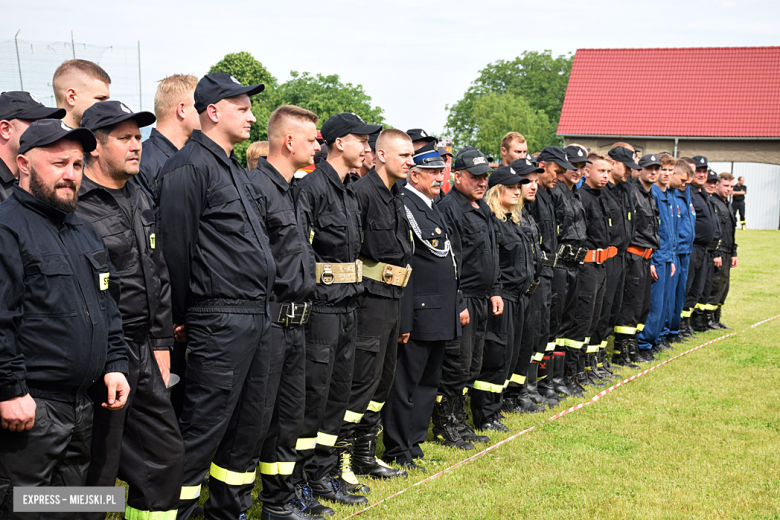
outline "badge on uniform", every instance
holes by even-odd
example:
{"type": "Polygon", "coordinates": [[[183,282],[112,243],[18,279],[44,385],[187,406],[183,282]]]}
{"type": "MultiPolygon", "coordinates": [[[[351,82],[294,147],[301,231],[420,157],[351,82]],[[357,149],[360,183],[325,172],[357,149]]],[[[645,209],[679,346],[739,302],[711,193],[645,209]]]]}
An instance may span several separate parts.
{"type": "Polygon", "coordinates": [[[155,249],[156,245],[156,235],[155,233],[151,233],[149,237],[150,243],[150,247],[151,249],[155,249]]]}
{"type": "Polygon", "coordinates": [[[439,243],[439,241],[438,239],[434,239],[430,241],[433,248],[434,246],[434,248],[438,247],[439,243]]]}
{"type": "Polygon", "coordinates": [[[109,281],[110,273],[99,273],[99,287],[101,291],[107,290],[109,286],[109,281]]]}
{"type": "Polygon", "coordinates": [[[441,234],[441,229],[438,227],[435,228],[435,233],[437,234],[441,234]]]}
{"type": "Polygon", "coordinates": [[[314,229],[310,230],[310,234],[309,239],[310,245],[313,241],[313,239],[315,235],[314,229]]]}

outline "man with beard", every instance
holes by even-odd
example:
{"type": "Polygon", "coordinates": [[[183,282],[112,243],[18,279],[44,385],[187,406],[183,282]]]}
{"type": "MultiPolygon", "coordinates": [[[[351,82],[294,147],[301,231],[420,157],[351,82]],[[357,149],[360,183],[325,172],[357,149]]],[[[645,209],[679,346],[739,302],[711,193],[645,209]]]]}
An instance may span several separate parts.
{"type": "Polygon", "coordinates": [[[72,128],[80,127],[83,112],[94,104],[109,99],[111,79],[104,69],[91,61],[80,59],[72,59],[64,62],[56,69],[52,79],[52,85],[57,106],[65,110],[66,114],[62,120],[72,128]]]}
{"type": "Polygon", "coordinates": [[[411,140],[407,134],[397,129],[386,129],[381,132],[376,142],[376,167],[354,185],[360,203],[363,239],[361,248],[362,278],[365,291],[357,299],[357,336],[354,369],[349,401],[336,445],[340,457],[341,478],[346,482],[348,490],[358,490],[361,486],[352,472],[374,478],[406,477],[406,472],[391,468],[375,455],[380,428],[380,413],[388,397],[395,373],[398,343],[408,341],[408,334],[399,334],[401,297],[412,273],[410,264],[412,252],[411,231],[399,193],[398,181],[407,177],[409,168],[414,164],[411,140]]]}
{"type": "Polygon", "coordinates": [[[58,119],[66,115],[63,109],[45,107],[32,94],[22,91],[10,91],[0,94],[0,202],[10,197],[13,191],[13,186],[17,184],[18,172],[16,158],[18,154],[20,137],[33,121],[46,118],[58,119]]]}
{"type": "Polygon", "coordinates": [[[362,232],[362,222],[360,204],[351,181],[346,179],[351,168],[359,168],[368,150],[368,136],[381,128],[377,125],[368,125],[356,114],[340,113],[332,116],[322,125],[321,134],[328,146],[328,158],[301,180],[294,195],[304,232],[313,248],[316,260],[316,283],[312,313],[305,327],[306,341],[306,408],[302,430],[296,446],[298,457],[292,481],[297,485],[308,483],[316,497],[350,505],[367,503],[366,497],[348,494],[337,479],[337,458],[335,447],[348,405],[353,376],[357,332],[356,303],[363,290],[360,255],[362,232]]]}
{"type": "MultiPolygon", "coordinates": [[[[166,388],[170,378],[170,349],[173,343],[173,331],[168,270],[157,244],[154,213],[149,199],[129,180],[138,174],[141,157],[141,134],[139,128],[154,123],[155,116],[148,112],[134,113],[120,101],[105,101],[88,108],[82,118],[82,126],[92,131],[97,139],[97,148],[88,155],[79,195],[78,215],[93,223],[103,237],[121,282],[118,304],[122,315],[124,336],[128,346],[130,395],[127,406],[120,412],[95,409],[91,463],[87,478],[88,486],[113,486],[118,476],[130,486],[125,516],[136,517],[153,513],[174,514],[178,505],[177,493],[180,489],[184,450],[175,415],[166,388]]],[[[106,517],[102,512],[83,515],[95,519],[106,517]]],[[[104,388],[95,385],[90,394],[105,392],[104,388]]]]}
{"type": "MultiPolygon", "coordinates": [[[[12,488],[23,486],[84,486],[90,458],[93,418],[93,402],[86,393],[99,378],[107,388],[94,404],[108,410],[119,410],[125,405],[130,389],[127,380],[127,346],[122,337],[122,321],[116,302],[119,295],[119,280],[109,260],[109,253],[95,227],[75,215],[82,176],[83,155],[96,148],[95,138],[88,129],[72,129],[59,120],[45,119],[33,122],[21,137],[17,164],[20,174],[19,184],[0,208],[0,291],[6,296],[0,300],[0,498],[0,510],[9,513],[9,518],[30,518],[30,514],[13,514],[12,488]]],[[[81,513],[63,514],[61,518],[81,518],[81,513]]]]}

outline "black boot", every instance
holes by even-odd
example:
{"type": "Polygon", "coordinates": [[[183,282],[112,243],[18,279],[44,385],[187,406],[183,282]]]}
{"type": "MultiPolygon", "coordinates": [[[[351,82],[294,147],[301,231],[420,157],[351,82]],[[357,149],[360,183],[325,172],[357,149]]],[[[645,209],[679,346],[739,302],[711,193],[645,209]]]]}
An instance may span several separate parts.
{"type": "Polygon", "coordinates": [[[516,400],[516,393],[513,388],[514,395],[508,395],[507,391],[509,389],[505,390],[502,396],[502,404],[501,408],[502,412],[509,413],[519,413],[522,411],[516,400]]]}
{"type": "Polygon", "coordinates": [[[347,505],[354,505],[367,504],[368,500],[365,496],[353,495],[346,492],[336,478],[332,477],[324,477],[324,479],[309,481],[312,492],[315,497],[347,505]]]}
{"type": "Polygon", "coordinates": [[[343,441],[339,441],[335,446],[338,457],[338,468],[339,474],[336,479],[344,490],[349,493],[362,494],[366,494],[370,492],[370,488],[359,482],[353,470],[352,462],[352,458],[354,446],[354,442],[353,438],[349,438],[343,441]]]}
{"type": "Polygon", "coordinates": [[[644,363],[652,361],[652,355],[648,354],[646,355],[638,349],[638,341],[636,337],[632,337],[627,341],[629,341],[628,346],[629,358],[632,363],[644,363]]]}
{"type": "Polygon", "coordinates": [[[680,336],[683,341],[689,338],[693,337],[694,332],[692,327],[690,317],[681,318],[680,325],[680,336]]]}
{"type": "Polygon", "coordinates": [[[393,468],[376,457],[377,442],[378,438],[382,431],[381,426],[375,426],[366,433],[356,437],[353,453],[352,462],[353,471],[357,474],[371,477],[377,479],[387,479],[401,477],[405,478],[408,476],[406,471],[393,468]]]}
{"type": "Polygon", "coordinates": [[[598,378],[600,382],[609,383],[613,377],[610,373],[605,370],[600,360],[598,351],[587,354],[587,361],[589,365],[594,376],[598,378]]]}
{"type": "Polygon", "coordinates": [[[532,361],[528,368],[528,374],[526,380],[526,386],[529,397],[535,404],[551,407],[558,405],[557,399],[554,404],[553,404],[539,393],[537,388],[537,384],[539,376],[539,362],[532,361]]]}
{"type": "MultiPolygon", "coordinates": [[[[567,386],[571,392],[573,396],[578,397],[584,397],[584,394],[588,391],[583,387],[581,385],[577,377],[577,372],[572,372],[571,366],[567,363],[565,367],[565,375],[564,375],[567,386]]],[[[567,350],[566,356],[571,355],[567,350]]]]}
{"type": "Polygon", "coordinates": [[[705,311],[706,321],[707,326],[709,330],[720,330],[720,326],[717,323],[714,318],[714,312],[712,311],[705,311]]]}
{"type": "Polygon", "coordinates": [[[501,423],[497,414],[494,414],[489,417],[476,428],[479,430],[486,430],[495,431],[500,433],[504,433],[509,432],[509,428],[502,423],[501,423]]]}
{"type": "Polygon", "coordinates": [[[597,365],[598,365],[596,358],[595,353],[586,353],[585,364],[585,368],[588,373],[589,378],[594,381],[599,383],[606,384],[612,381],[604,375],[597,365]]]}
{"type": "Polygon", "coordinates": [[[279,519],[290,520],[325,520],[323,516],[314,516],[304,512],[305,504],[297,499],[294,499],[289,502],[280,506],[267,504],[263,504],[261,515],[261,520],[275,520],[279,519]]]}
{"type": "Polygon", "coordinates": [[[633,363],[630,358],[629,354],[630,346],[629,348],[630,338],[622,335],[620,337],[616,336],[614,343],[614,349],[612,357],[612,364],[617,365],[624,366],[631,369],[639,369],[639,366],[633,363]]]}
{"type": "Polygon", "coordinates": [[[709,330],[705,313],[702,311],[697,309],[693,311],[691,318],[691,323],[693,328],[695,332],[706,332],[709,330]]]}
{"type": "Polygon", "coordinates": [[[544,406],[537,405],[532,401],[528,395],[527,388],[524,382],[520,387],[520,394],[515,398],[516,402],[520,408],[522,413],[537,413],[542,412],[545,410],[544,406]]]}
{"type": "Polygon", "coordinates": [[[608,374],[607,377],[613,379],[619,379],[621,378],[620,374],[613,371],[612,366],[606,354],[606,347],[600,348],[598,353],[596,354],[599,368],[600,368],[608,374]]]}
{"type": "Polygon", "coordinates": [[[562,400],[555,391],[553,379],[554,372],[554,368],[552,352],[548,352],[543,358],[542,362],[539,366],[539,380],[537,384],[537,390],[541,396],[549,401],[555,403],[550,407],[558,405],[560,400],[562,400]]]}
{"type": "Polygon", "coordinates": [[[314,496],[310,486],[306,483],[296,485],[295,490],[295,495],[301,502],[303,506],[302,512],[311,516],[334,516],[335,512],[332,508],[322,505],[314,496]]]}
{"type": "Polygon", "coordinates": [[[721,319],[721,311],[722,307],[718,306],[717,310],[714,311],[714,320],[719,327],[723,330],[732,330],[732,329],[723,323],[721,319]]]}
{"type": "Polygon", "coordinates": [[[666,338],[662,338],[658,343],[658,347],[662,350],[673,350],[673,348],[670,344],[666,338]]]}
{"type": "Polygon", "coordinates": [[[566,384],[565,379],[565,355],[556,355],[559,354],[564,354],[563,352],[557,353],[557,352],[552,355],[553,369],[553,387],[555,392],[564,399],[573,395],[572,392],[566,384]]]}
{"type": "Polygon", "coordinates": [[[440,395],[437,399],[432,416],[434,438],[438,443],[448,447],[453,447],[465,450],[471,450],[475,449],[474,445],[462,439],[456,428],[456,423],[453,410],[454,402],[446,396],[440,395]]]}
{"type": "Polygon", "coordinates": [[[476,442],[485,443],[489,443],[490,441],[489,437],[477,434],[468,422],[468,414],[466,410],[466,397],[465,394],[455,399],[454,408],[455,426],[459,434],[463,440],[472,443],[476,442]]]}

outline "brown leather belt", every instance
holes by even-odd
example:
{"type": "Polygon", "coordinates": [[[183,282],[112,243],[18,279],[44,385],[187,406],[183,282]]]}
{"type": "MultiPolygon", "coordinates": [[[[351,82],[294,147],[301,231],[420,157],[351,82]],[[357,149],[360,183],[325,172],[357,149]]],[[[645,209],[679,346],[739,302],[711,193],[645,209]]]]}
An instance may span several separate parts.
{"type": "Polygon", "coordinates": [[[362,277],[371,279],[382,283],[401,287],[405,287],[408,283],[412,270],[410,265],[404,268],[389,264],[379,262],[365,258],[360,258],[363,264],[362,271],[362,277]]]}
{"type": "Polygon", "coordinates": [[[350,283],[359,283],[362,279],[362,262],[359,260],[353,263],[316,263],[316,282],[326,285],[350,283]]]}
{"type": "Polygon", "coordinates": [[[644,248],[632,245],[627,248],[628,252],[641,257],[647,259],[651,258],[653,253],[653,249],[649,248],[644,248]]]}
{"type": "Polygon", "coordinates": [[[613,257],[617,255],[617,247],[611,246],[606,249],[588,250],[585,257],[582,261],[585,263],[595,263],[600,264],[613,257]]]}

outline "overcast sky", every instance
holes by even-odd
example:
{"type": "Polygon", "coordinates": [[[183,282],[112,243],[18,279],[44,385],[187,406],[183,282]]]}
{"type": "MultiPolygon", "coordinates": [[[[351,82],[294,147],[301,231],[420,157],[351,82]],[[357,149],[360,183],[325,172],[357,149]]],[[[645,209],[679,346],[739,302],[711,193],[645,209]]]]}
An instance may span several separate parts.
{"type": "Polygon", "coordinates": [[[421,127],[432,133],[439,133],[446,123],[446,106],[456,103],[486,64],[502,59],[511,60],[526,50],[541,51],[549,49],[556,55],[575,52],[579,48],[757,46],[780,46],[780,1],[657,0],[652,2],[568,1],[562,0],[510,1],[478,0],[365,2],[356,0],[298,1],[217,1],[213,0],[109,2],[79,1],[4,1],[0,23],[0,40],[11,39],[19,29],[19,38],[30,41],[69,41],[72,30],[77,43],[134,47],[140,41],[145,110],[150,108],[157,80],[173,73],[189,73],[201,76],[228,52],[248,51],[281,81],[288,79],[290,70],[339,75],[343,81],[362,85],[375,104],[383,108],[388,123],[402,129],[421,127]]]}

